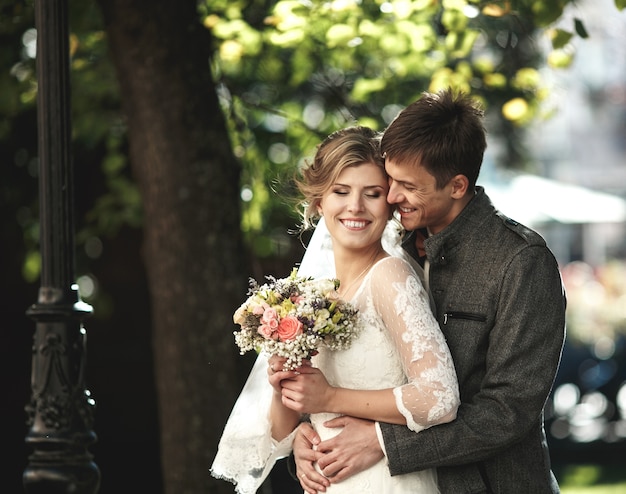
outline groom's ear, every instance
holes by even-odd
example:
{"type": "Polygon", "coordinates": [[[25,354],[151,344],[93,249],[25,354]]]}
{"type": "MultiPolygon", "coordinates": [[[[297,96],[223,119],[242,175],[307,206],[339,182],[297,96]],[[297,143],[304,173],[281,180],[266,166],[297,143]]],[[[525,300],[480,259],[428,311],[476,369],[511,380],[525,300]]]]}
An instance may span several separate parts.
{"type": "Polygon", "coordinates": [[[464,197],[468,190],[469,186],[469,181],[467,177],[462,174],[458,174],[452,178],[450,182],[452,186],[451,193],[451,197],[455,199],[460,199],[464,197]]]}

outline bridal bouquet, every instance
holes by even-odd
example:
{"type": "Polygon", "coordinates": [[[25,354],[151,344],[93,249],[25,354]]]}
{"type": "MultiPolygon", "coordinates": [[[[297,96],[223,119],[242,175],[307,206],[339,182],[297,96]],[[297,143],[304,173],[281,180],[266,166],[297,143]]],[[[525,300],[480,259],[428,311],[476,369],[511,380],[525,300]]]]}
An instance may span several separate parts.
{"type": "Polygon", "coordinates": [[[337,293],[339,280],[299,277],[295,268],[287,278],[279,279],[267,275],[267,283],[260,285],[254,280],[250,279],[249,297],[237,310],[233,317],[234,322],[240,326],[240,330],[234,332],[236,344],[240,347],[240,354],[253,350],[279,355],[287,359],[283,370],[292,370],[301,365],[303,360],[315,355],[322,345],[334,350],[347,348],[357,331],[357,310],[350,304],[341,300],[337,293]]]}

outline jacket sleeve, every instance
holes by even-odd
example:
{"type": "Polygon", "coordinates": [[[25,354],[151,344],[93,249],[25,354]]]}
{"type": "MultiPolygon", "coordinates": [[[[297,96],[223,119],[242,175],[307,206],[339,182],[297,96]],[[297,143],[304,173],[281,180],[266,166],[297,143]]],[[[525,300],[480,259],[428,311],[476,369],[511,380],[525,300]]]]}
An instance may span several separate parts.
{"type": "MultiPolygon", "coordinates": [[[[488,336],[488,344],[484,358],[477,357],[474,361],[478,367],[484,366],[484,376],[478,389],[468,393],[461,381],[461,403],[455,421],[412,434],[406,428],[380,423],[391,474],[396,475],[433,467],[458,465],[479,461],[494,455],[521,440],[542,418],[542,411],[551,389],[559,364],[565,333],[565,298],[559,270],[553,255],[545,246],[533,245],[525,248],[512,257],[502,274],[496,308],[489,308],[495,315],[488,336]]],[[[463,373],[457,368],[460,380],[463,373]]],[[[455,337],[448,332],[448,339],[455,337]]]]}

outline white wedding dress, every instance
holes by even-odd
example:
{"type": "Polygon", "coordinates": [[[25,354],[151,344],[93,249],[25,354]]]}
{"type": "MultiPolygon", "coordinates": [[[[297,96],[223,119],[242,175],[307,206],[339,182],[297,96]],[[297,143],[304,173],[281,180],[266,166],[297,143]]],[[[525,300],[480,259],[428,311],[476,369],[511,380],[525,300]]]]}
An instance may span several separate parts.
{"type": "MultiPolygon", "coordinates": [[[[374,389],[393,388],[397,407],[406,419],[408,428],[416,432],[454,417],[459,403],[458,385],[450,353],[437,323],[432,314],[429,297],[422,282],[401,251],[392,246],[385,249],[396,256],[382,259],[368,272],[351,301],[358,309],[363,322],[361,332],[348,349],[340,351],[321,350],[312,360],[314,365],[320,368],[331,385],[355,389],[374,389]]],[[[270,472],[276,460],[289,454],[293,436],[277,442],[271,438],[269,412],[272,390],[267,380],[267,355],[260,354],[226,424],[211,471],[212,476],[233,482],[238,494],[254,494],[270,472]]],[[[438,492],[435,469],[391,477],[385,458],[367,470],[329,487],[326,492],[334,494],[433,494],[438,492]]],[[[329,246],[316,245],[316,261],[325,256],[323,271],[315,272],[318,263],[307,263],[306,273],[318,277],[332,276],[328,269],[334,270],[333,258],[328,259],[329,246]]],[[[334,414],[311,414],[311,422],[323,440],[339,433],[341,429],[327,429],[322,424],[334,414]]]]}
{"type": "MultiPolygon", "coordinates": [[[[321,350],[312,360],[314,365],[320,368],[331,385],[355,389],[376,389],[393,388],[397,407],[407,420],[407,426],[416,432],[437,424],[445,417],[454,417],[459,401],[457,381],[451,357],[443,336],[431,312],[428,297],[421,283],[407,262],[399,258],[387,257],[376,264],[368,273],[351,301],[358,309],[364,323],[362,332],[348,349],[340,351],[321,350]]],[[[382,459],[378,464],[337,484],[333,484],[326,490],[330,494],[429,494],[438,492],[435,470],[428,470],[392,477],[389,473],[386,460],[382,459]]],[[[324,413],[311,415],[311,422],[323,440],[339,433],[341,429],[327,429],[322,424],[335,415],[324,413]]]]}

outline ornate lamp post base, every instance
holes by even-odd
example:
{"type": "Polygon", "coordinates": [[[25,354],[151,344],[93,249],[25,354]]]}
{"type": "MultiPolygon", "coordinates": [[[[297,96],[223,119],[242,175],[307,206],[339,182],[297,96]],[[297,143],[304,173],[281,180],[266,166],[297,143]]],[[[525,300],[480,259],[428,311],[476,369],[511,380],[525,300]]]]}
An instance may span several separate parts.
{"type": "Polygon", "coordinates": [[[96,435],[92,432],[94,401],[84,386],[86,334],[81,321],[91,314],[91,307],[79,301],[77,291],[66,294],[78,301],[73,304],[63,303],[61,293],[57,291],[40,289],[40,303],[31,306],[27,314],[38,322],[33,345],[32,390],[31,403],[26,407],[31,427],[25,441],[34,448],[29,458],[29,464],[23,474],[23,485],[29,494],[52,494],[61,493],[91,494],[99,491],[100,473],[87,448],[96,441],[96,435]]]}

